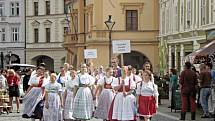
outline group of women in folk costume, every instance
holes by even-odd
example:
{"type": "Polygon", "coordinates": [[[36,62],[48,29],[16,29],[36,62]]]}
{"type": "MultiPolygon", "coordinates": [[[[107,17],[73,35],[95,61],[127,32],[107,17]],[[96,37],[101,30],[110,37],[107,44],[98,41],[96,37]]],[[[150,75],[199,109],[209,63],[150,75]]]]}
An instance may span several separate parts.
{"type": "MultiPolygon", "coordinates": [[[[157,87],[154,83],[152,77],[151,79],[152,74],[147,68],[142,72],[141,76],[135,74],[133,68],[130,66],[124,66],[121,68],[117,68],[117,74],[122,76],[113,77],[115,70],[110,67],[105,70],[105,72],[102,71],[95,75],[91,72],[92,76],[88,72],[86,63],[81,65],[80,73],[74,70],[67,71],[68,75],[65,80],[63,85],[58,82],[59,76],[56,76],[56,74],[51,74],[50,80],[48,83],[44,82],[43,69],[39,68],[37,70],[36,75],[31,78],[29,82],[30,87],[25,95],[23,100],[25,105],[24,112],[28,117],[32,117],[34,115],[34,111],[39,101],[45,98],[45,101],[43,111],[43,119],[46,121],[59,121],[64,119],[65,121],[78,120],[90,120],[93,116],[99,119],[115,121],[122,120],[129,120],[134,121],[138,115],[141,120],[148,120],[156,113],[158,95],[157,87]],[[96,109],[94,101],[97,96],[98,98],[98,104],[96,109]],[[63,112],[61,111],[63,108],[63,112]]],[[[61,71],[62,76],[67,74],[62,74],[66,72],[61,71]]]]}

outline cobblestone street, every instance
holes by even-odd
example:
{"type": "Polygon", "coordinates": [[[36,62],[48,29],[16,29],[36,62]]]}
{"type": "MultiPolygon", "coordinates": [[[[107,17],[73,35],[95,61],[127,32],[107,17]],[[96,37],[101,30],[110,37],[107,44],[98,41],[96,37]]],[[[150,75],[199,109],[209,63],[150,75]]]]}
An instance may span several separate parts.
{"type": "MultiPolygon", "coordinates": [[[[153,117],[152,121],[178,121],[180,116],[180,111],[176,111],[170,112],[170,109],[166,107],[168,107],[168,100],[162,100],[162,105],[159,106],[158,113],[157,115],[153,117]]],[[[22,113],[17,113],[14,111],[13,113],[6,115],[8,114],[4,114],[0,115],[0,121],[30,121],[30,119],[24,119],[21,117],[22,113]]],[[[196,121],[213,121],[215,120],[211,118],[209,119],[202,119],[200,118],[201,114],[201,111],[199,111],[198,110],[197,115],[196,121]]],[[[186,117],[187,121],[189,121],[191,116],[190,117],[190,112],[189,114],[188,112],[186,117]]],[[[101,121],[103,120],[93,119],[90,121],[101,121]]]]}

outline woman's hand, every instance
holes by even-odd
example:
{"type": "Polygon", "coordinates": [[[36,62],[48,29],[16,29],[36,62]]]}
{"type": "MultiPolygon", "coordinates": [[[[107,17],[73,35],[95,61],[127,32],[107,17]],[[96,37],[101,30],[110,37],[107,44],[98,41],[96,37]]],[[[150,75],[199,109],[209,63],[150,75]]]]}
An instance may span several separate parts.
{"type": "Polygon", "coordinates": [[[156,109],[158,109],[159,105],[158,107],[158,103],[156,103],[156,109]]]}
{"type": "Polygon", "coordinates": [[[45,104],[45,108],[48,109],[49,107],[49,105],[47,101],[45,104]]]}

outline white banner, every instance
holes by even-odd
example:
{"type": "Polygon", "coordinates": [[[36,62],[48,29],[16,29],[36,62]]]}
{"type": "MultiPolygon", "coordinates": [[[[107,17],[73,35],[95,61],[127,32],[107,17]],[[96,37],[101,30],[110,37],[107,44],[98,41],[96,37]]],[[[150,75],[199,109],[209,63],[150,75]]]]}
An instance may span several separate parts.
{"type": "Polygon", "coordinates": [[[84,52],[84,58],[86,59],[93,58],[97,58],[97,50],[95,49],[85,49],[84,52]]]}
{"type": "Polygon", "coordinates": [[[130,53],[131,51],[130,40],[115,40],[113,41],[112,42],[113,47],[112,50],[113,48],[113,53],[130,53]]]}

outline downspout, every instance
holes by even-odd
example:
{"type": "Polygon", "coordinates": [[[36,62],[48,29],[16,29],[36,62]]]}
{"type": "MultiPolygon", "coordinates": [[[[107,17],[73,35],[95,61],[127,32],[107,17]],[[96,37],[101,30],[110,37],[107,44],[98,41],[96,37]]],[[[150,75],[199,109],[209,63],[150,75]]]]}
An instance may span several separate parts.
{"type": "Polygon", "coordinates": [[[24,17],[24,23],[25,21],[24,28],[25,29],[24,32],[25,30],[24,35],[25,39],[24,52],[24,58],[25,56],[24,62],[26,65],[26,50],[27,42],[26,29],[26,0],[25,0],[24,5],[24,14],[25,12],[24,17]]]}

